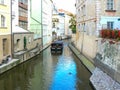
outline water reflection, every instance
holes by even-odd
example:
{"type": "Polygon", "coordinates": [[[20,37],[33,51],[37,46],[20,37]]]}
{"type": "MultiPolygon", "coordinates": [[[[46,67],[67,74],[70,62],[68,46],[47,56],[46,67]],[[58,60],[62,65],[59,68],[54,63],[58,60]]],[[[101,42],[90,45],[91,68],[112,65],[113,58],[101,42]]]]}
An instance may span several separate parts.
{"type": "Polygon", "coordinates": [[[50,50],[49,48],[44,51],[44,52],[28,61],[22,64],[7,72],[2,75],[0,75],[0,90],[92,90],[91,86],[89,84],[89,80],[90,74],[86,69],[80,62],[72,53],[67,46],[67,43],[65,43],[64,50],[65,51],[61,54],[63,55],[51,55],[50,50]]]}
{"type": "Polygon", "coordinates": [[[77,82],[76,71],[76,66],[73,60],[71,59],[73,58],[67,57],[62,56],[64,57],[59,57],[59,59],[56,69],[54,73],[54,74],[53,78],[54,76],[52,83],[50,87],[50,90],[75,90],[76,80],[77,82]]]}

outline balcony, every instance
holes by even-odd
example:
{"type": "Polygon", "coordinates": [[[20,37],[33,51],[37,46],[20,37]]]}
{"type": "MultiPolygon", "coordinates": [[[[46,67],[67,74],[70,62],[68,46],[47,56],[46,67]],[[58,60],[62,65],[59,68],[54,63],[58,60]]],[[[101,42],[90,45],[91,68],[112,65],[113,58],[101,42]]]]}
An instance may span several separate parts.
{"type": "Polygon", "coordinates": [[[28,22],[28,18],[27,17],[19,16],[19,20],[22,21],[28,22]]]}

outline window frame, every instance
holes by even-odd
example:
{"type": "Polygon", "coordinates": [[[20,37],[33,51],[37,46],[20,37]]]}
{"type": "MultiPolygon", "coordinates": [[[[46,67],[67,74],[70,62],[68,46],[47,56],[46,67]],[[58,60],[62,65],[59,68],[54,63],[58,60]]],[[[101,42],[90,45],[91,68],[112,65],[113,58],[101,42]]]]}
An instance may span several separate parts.
{"type": "Polygon", "coordinates": [[[114,22],[112,21],[108,21],[107,23],[107,27],[108,29],[112,29],[113,31],[114,27],[114,22]]]}
{"type": "Polygon", "coordinates": [[[107,10],[114,10],[114,0],[110,1],[112,0],[107,0],[107,10]]]}
{"type": "Polygon", "coordinates": [[[6,19],[4,15],[1,15],[1,27],[6,27],[6,19]]]}

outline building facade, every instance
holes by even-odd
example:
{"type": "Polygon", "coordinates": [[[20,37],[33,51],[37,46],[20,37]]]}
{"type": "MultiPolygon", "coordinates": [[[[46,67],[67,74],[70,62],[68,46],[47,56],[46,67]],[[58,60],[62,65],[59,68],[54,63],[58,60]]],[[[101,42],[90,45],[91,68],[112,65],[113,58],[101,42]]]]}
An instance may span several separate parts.
{"type": "Polygon", "coordinates": [[[28,0],[19,0],[18,5],[18,10],[19,14],[18,12],[19,17],[18,21],[19,19],[19,27],[24,28],[22,29],[28,30],[28,0]]]}
{"type": "Polygon", "coordinates": [[[72,13],[69,12],[62,9],[58,9],[54,6],[53,10],[52,21],[52,31],[54,32],[55,31],[56,32],[58,37],[60,36],[64,36],[65,34],[65,36],[69,35],[73,34],[72,33],[69,27],[70,25],[69,21],[71,18],[72,13]]]}
{"type": "MultiPolygon", "coordinates": [[[[23,60],[27,60],[39,53],[41,49],[40,44],[41,46],[41,38],[35,37],[37,36],[35,31],[39,29],[40,28],[36,27],[37,29],[35,30],[33,24],[35,25],[34,23],[36,22],[32,21],[34,19],[29,17],[32,17],[33,13],[36,13],[34,12],[30,12],[31,8],[30,8],[32,1],[26,0],[12,0],[12,47],[13,47],[12,51],[14,58],[16,58],[25,61],[23,60]]],[[[37,18],[37,17],[38,16],[34,17],[37,18]]]]}
{"type": "Polygon", "coordinates": [[[87,56],[91,58],[94,58],[96,54],[97,48],[97,43],[96,41],[99,36],[100,30],[105,28],[116,29],[120,29],[120,20],[119,22],[120,16],[120,9],[119,11],[120,4],[119,6],[120,1],[118,0],[76,0],[76,4],[77,18],[77,29],[78,37],[80,38],[77,38],[77,42],[76,42],[78,49],[82,52],[87,56]],[[89,43],[89,47],[88,45],[89,43]],[[91,52],[92,50],[92,54],[91,52]]]}
{"type": "Polygon", "coordinates": [[[55,31],[56,32],[58,37],[61,36],[63,36],[65,33],[65,17],[64,13],[60,13],[58,12],[57,14],[53,14],[52,19],[53,24],[52,27],[52,31],[55,31]]]}
{"type": "MultiPolygon", "coordinates": [[[[112,32],[114,32],[113,30],[120,31],[120,1],[118,0],[76,0],[77,21],[77,33],[78,37],[75,39],[77,40],[75,43],[77,47],[80,51],[83,54],[96,65],[96,67],[100,69],[107,75],[108,75],[104,81],[108,82],[106,83],[111,83],[116,81],[120,83],[120,64],[119,59],[120,61],[119,53],[120,55],[119,49],[120,43],[115,41],[115,38],[107,38],[107,39],[103,37],[102,39],[100,36],[100,31],[105,29],[110,30],[112,30],[112,32]],[[113,81],[109,80],[109,76],[110,77],[114,80],[113,81]],[[112,42],[114,43],[111,43],[112,42]]],[[[96,81],[97,78],[98,80],[98,82],[106,75],[100,75],[100,72],[95,79],[94,75],[93,77],[95,81],[96,81]],[[98,76],[101,78],[99,80],[98,78],[98,76]]],[[[115,87],[113,86],[107,86],[105,83],[101,82],[101,86],[108,87],[113,89],[115,87]]],[[[96,86],[94,82],[91,83],[96,87],[94,88],[98,88],[100,84],[96,86]]],[[[96,74],[96,71],[95,73],[92,74],[96,74]]],[[[116,85],[116,83],[113,84],[116,85]]]]}
{"type": "Polygon", "coordinates": [[[17,27],[15,26],[25,29],[23,30],[28,30],[28,0],[12,0],[12,6],[11,4],[12,10],[12,27],[17,27]]]}
{"type": "Polygon", "coordinates": [[[37,39],[42,38],[42,0],[30,0],[28,1],[29,5],[28,3],[29,7],[28,12],[28,19],[29,17],[28,21],[29,25],[28,23],[28,29],[32,32],[34,32],[34,39],[37,39]],[[38,7],[33,7],[36,6],[38,7]]]}
{"type": "Polygon", "coordinates": [[[0,63],[8,57],[6,56],[11,56],[11,1],[10,0],[6,1],[8,0],[0,0],[0,63]]]}
{"type": "Polygon", "coordinates": [[[53,4],[52,0],[42,0],[42,31],[43,37],[42,35],[43,41],[43,48],[47,47],[52,41],[52,10],[53,4]]]}
{"type": "Polygon", "coordinates": [[[70,24],[69,21],[71,18],[71,16],[67,14],[65,14],[65,35],[69,35],[67,36],[72,35],[72,32],[70,28],[69,29],[70,24]]]}

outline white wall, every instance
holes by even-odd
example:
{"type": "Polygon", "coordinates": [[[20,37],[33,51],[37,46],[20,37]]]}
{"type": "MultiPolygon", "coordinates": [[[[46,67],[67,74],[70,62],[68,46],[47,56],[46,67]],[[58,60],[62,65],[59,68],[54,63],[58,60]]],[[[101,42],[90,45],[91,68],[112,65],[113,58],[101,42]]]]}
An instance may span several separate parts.
{"type": "Polygon", "coordinates": [[[19,11],[18,8],[18,0],[14,0],[13,2],[12,0],[12,18],[13,16],[12,21],[12,25],[13,27],[17,25],[18,25],[18,16],[19,18],[18,11],[19,11]]]}
{"type": "Polygon", "coordinates": [[[50,43],[51,43],[52,39],[52,4],[51,0],[43,0],[42,3],[42,17],[43,31],[43,45],[45,46],[50,43]]]}
{"type": "Polygon", "coordinates": [[[71,18],[70,16],[66,15],[65,16],[65,35],[72,35],[72,33],[69,27],[70,24],[69,21],[71,18]]]}
{"type": "Polygon", "coordinates": [[[117,29],[120,29],[120,21],[117,20],[120,19],[120,17],[108,17],[102,16],[100,22],[100,23],[103,28],[107,28],[107,23],[108,21],[113,22],[114,22],[114,24],[113,28],[115,29],[119,28],[117,29]]]}

